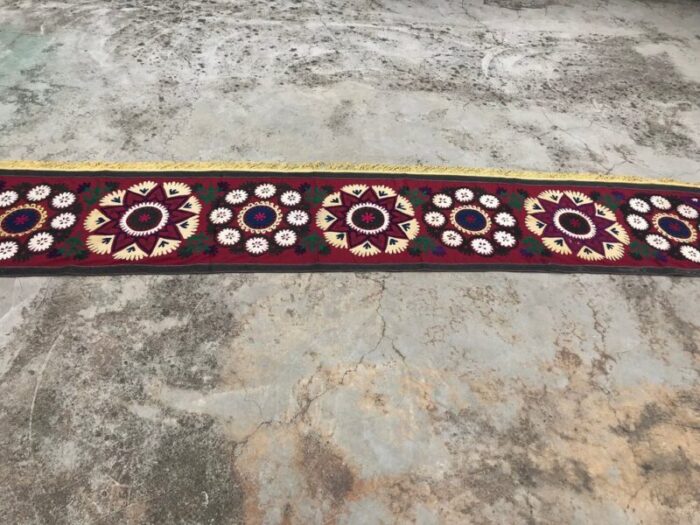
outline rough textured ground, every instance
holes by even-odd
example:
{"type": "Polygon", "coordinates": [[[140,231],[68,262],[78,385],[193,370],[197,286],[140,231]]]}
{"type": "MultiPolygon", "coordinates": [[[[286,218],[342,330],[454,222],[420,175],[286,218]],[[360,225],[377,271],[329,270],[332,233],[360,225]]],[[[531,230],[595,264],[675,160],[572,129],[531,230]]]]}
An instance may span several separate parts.
{"type": "MultiPolygon", "coordinates": [[[[700,324],[697,313],[700,280],[664,278],[497,274],[348,274],[0,279],[0,523],[161,523],[216,524],[543,523],[700,524],[700,324]]],[[[553,170],[587,170],[700,180],[700,9],[697,2],[533,0],[397,1],[59,1],[0,0],[0,158],[147,160],[327,160],[491,166],[553,170]]]]}

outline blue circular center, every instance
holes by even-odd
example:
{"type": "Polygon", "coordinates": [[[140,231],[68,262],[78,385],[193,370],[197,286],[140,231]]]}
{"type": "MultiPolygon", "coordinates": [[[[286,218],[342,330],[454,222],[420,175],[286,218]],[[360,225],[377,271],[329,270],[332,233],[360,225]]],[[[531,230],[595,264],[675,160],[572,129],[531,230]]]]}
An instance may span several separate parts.
{"type": "Polygon", "coordinates": [[[684,222],[669,216],[658,219],[658,227],[669,236],[681,240],[691,239],[692,235],[692,232],[684,222]]]}
{"type": "Polygon", "coordinates": [[[272,207],[265,205],[256,205],[247,210],[244,214],[243,219],[244,224],[252,229],[264,229],[270,227],[277,219],[277,212],[272,207]]]}
{"type": "Polygon", "coordinates": [[[477,232],[483,230],[487,224],[487,219],[482,212],[472,209],[464,209],[456,212],[454,219],[457,224],[465,230],[477,232]]]}
{"type": "Polygon", "coordinates": [[[30,231],[38,224],[41,219],[41,215],[35,208],[20,208],[10,213],[5,217],[0,225],[0,228],[7,233],[16,235],[30,231]]]}

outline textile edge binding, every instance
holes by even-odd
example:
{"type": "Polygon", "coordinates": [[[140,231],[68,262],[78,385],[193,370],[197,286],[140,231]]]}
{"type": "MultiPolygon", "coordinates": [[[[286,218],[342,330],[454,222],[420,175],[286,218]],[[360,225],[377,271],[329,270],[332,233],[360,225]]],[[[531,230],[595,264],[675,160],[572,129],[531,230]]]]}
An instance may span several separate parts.
{"type": "MultiPolygon", "coordinates": [[[[700,259],[697,242],[700,183],[622,175],[440,166],[337,163],[229,162],[0,161],[0,178],[9,179],[28,177],[36,187],[23,183],[4,189],[2,208],[20,202],[0,217],[0,234],[0,276],[38,275],[94,275],[241,272],[474,271],[486,271],[700,276],[697,267],[690,267],[700,259]],[[399,200],[387,200],[383,207],[394,211],[397,201],[410,221],[396,226],[396,216],[385,213],[392,244],[376,232],[354,226],[355,237],[345,237],[346,222],[338,223],[342,238],[318,217],[327,208],[350,206],[341,195],[371,203],[399,192],[381,184],[402,184],[399,200]],[[129,188],[131,199],[154,199],[163,206],[157,207],[169,228],[162,240],[154,232],[130,233],[136,226],[129,223],[112,231],[111,219],[101,216],[102,207],[125,207],[118,179],[137,179],[153,178],[129,188]],[[564,240],[552,237],[564,228],[545,235],[546,222],[531,222],[542,214],[550,214],[561,198],[582,217],[596,217],[592,240],[579,233],[564,240]],[[277,219],[290,221],[273,236],[241,216],[238,195],[223,197],[233,183],[245,188],[243,199],[271,209],[277,219]],[[443,208],[453,208],[479,215],[487,225],[486,231],[465,226],[450,214],[449,222],[464,235],[445,227],[433,216],[448,213],[443,208]],[[644,190],[685,192],[668,198],[645,195],[644,190]],[[631,229],[610,218],[619,205],[631,229]],[[296,196],[297,201],[284,202],[285,194],[273,198],[277,186],[296,196]],[[496,225],[488,218],[499,212],[511,221],[496,225]],[[269,181],[254,190],[245,185],[263,176],[269,181]],[[287,219],[278,206],[307,217],[287,219]],[[653,234],[644,236],[651,223],[644,216],[654,210],[653,234]],[[335,189],[338,201],[317,200],[335,189]],[[115,193],[111,200],[95,202],[106,190],[115,193]],[[306,226],[311,212],[321,233],[306,226]],[[431,198],[433,183],[448,185],[431,198]],[[486,186],[453,191],[460,183],[486,186]],[[77,220],[88,233],[72,232],[77,220]],[[229,225],[234,213],[241,230],[229,225]],[[42,202],[53,191],[59,191],[51,202],[42,202]],[[491,255],[497,258],[492,262],[475,262],[491,255]],[[334,188],[332,180],[337,179],[347,186],[334,188]],[[189,208],[179,207],[186,195],[189,208]],[[546,189],[559,184],[570,189],[546,189]],[[269,250],[272,256],[255,261],[269,250]],[[305,179],[316,179],[312,189],[305,179]],[[146,258],[151,264],[132,263],[146,258]],[[478,198],[477,205],[462,205],[478,198]],[[577,265],[567,254],[582,260],[577,265]],[[378,256],[371,261],[356,257],[378,256]],[[42,254],[40,265],[31,264],[42,254]],[[425,235],[417,237],[419,225],[425,235]],[[550,207],[538,204],[542,198],[550,207]],[[187,182],[167,182],[170,178],[187,182]]],[[[132,216],[120,208],[120,222],[132,216]]]]}
{"type": "Polygon", "coordinates": [[[330,173],[354,173],[388,175],[404,174],[442,176],[458,176],[484,178],[503,178],[519,180],[573,181],[667,186],[700,189],[700,183],[683,182],[668,178],[650,178],[628,175],[610,175],[586,172],[552,172],[509,169],[411,165],[336,163],[315,162],[299,163],[234,161],[198,162],[120,162],[98,161],[71,162],[67,161],[44,161],[0,160],[0,170],[16,170],[86,172],[94,171],[163,172],[205,172],[228,171],[252,172],[307,173],[325,172],[330,173]]]}
{"type": "Polygon", "coordinates": [[[448,272],[471,273],[497,272],[516,273],[616,275],[682,277],[697,277],[697,271],[690,269],[647,267],[641,268],[605,266],[565,265],[549,265],[545,266],[518,264],[454,264],[450,265],[420,264],[353,265],[347,264],[322,264],[310,266],[281,265],[219,264],[207,264],[174,266],[152,265],[86,267],[71,266],[55,268],[29,267],[0,268],[0,277],[52,277],[56,276],[71,277],[147,275],[180,275],[238,273],[329,273],[359,273],[370,272],[407,273],[428,270],[433,273],[444,273],[448,272]]]}

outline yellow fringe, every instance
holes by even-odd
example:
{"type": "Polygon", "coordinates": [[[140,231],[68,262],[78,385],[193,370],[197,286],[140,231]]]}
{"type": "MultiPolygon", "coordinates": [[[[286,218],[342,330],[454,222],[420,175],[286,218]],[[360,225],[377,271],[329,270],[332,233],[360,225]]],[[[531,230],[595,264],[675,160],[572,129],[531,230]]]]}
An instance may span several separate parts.
{"type": "Polygon", "coordinates": [[[578,173],[526,171],[503,169],[432,166],[409,166],[377,164],[329,163],[320,162],[298,163],[255,162],[167,162],[114,162],[96,161],[78,162],[56,161],[0,161],[0,170],[20,169],[25,170],[87,171],[241,171],[291,172],[302,173],[325,172],[350,173],[445,175],[452,175],[470,177],[502,177],[528,180],[587,181],[612,182],[653,185],[671,185],[692,188],[700,188],[700,183],[684,182],[666,178],[656,179],[625,175],[608,175],[582,172],[578,173]]]}

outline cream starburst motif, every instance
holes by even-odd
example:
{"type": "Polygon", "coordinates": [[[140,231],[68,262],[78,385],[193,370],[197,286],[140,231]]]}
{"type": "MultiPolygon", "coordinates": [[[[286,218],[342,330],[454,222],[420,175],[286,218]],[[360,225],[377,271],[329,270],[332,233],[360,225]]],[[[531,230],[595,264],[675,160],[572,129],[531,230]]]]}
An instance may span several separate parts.
{"type": "Polygon", "coordinates": [[[555,190],[545,190],[535,197],[530,197],[525,200],[524,206],[527,213],[525,224],[530,231],[539,237],[546,248],[560,255],[570,255],[587,261],[618,260],[624,256],[625,250],[630,241],[627,231],[617,220],[615,213],[609,208],[596,202],[583,192],[555,190]]]}
{"type": "Polygon", "coordinates": [[[377,185],[354,184],[344,186],[326,197],[316,215],[316,225],[323,231],[326,241],[333,247],[348,250],[353,254],[360,257],[368,257],[383,254],[397,254],[407,250],[410,241],[418,235],[419,223],[415,216],[414,207],[408,199],[389,186],[377,185]]]}
{"type": "Polygon", "coordinates": [[[118,260],[135,261],[152,257],[162,257],[178,249],[184,241],[194,235],[198,227],[201,204],[188,185],[180,182],[166,182],[144,181],[133,185],[125,190],[116,190],[105,195],[85,219],[84,226],[89,233],[86,243],[88,248],[93,252],[100,255],[108,255],[118,260]]]}

